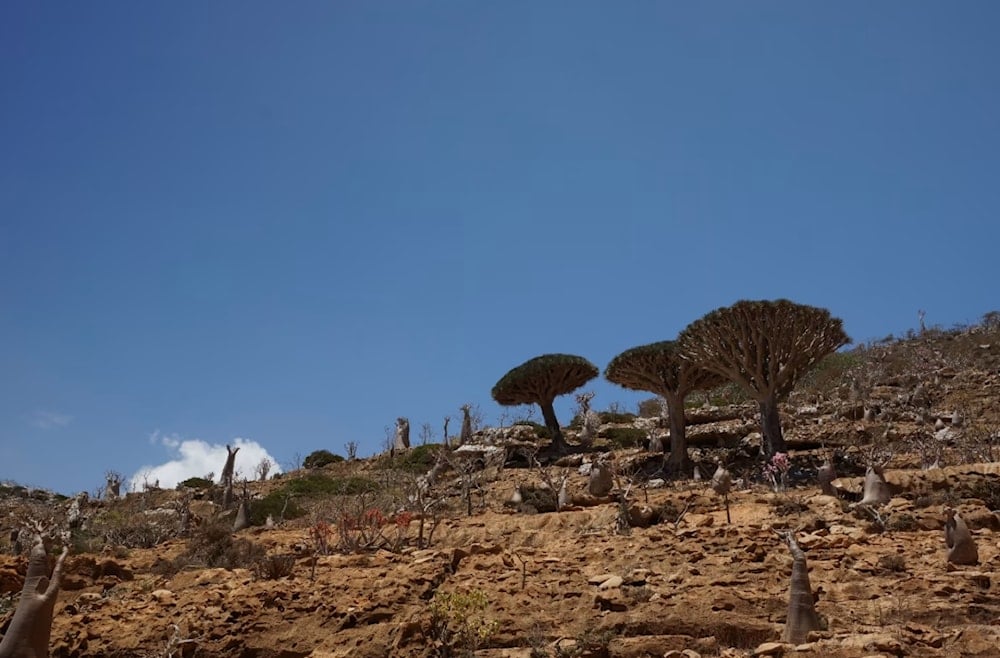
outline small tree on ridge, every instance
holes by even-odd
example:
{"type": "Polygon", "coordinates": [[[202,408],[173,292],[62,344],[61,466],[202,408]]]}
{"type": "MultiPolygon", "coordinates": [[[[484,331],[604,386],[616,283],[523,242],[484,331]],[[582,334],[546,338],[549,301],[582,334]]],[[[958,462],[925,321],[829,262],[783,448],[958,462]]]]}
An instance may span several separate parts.
{"type": "Polygon", "coordinates": [[[554,399],[558,396],[572,392],[600,374],[598,368],[583,357],[564,354],[546,354],[534,358],[507,372],[492,389],[491,394],[496,402],[507,407],[525,404],[538,404],[541,409],[544,421],[552,436],[552,449],[558,452],[565,452],[568,447],[563,436],[553,407],[554,399]]]}
{"type": "Polygon", "coordinates": [[[662,341],[629,349],[614,357],[606,369],[604,378],[627,389],[652,392],[666,399],[670,428],[670,453],[667,463],[674,472],[686,471],[688,466],[684,401],[687,395],[693,391],[713,388],[725,382],[725,378],[717,373],[700,367],[696,363],[681,358],[676,341],[662,341]]]}

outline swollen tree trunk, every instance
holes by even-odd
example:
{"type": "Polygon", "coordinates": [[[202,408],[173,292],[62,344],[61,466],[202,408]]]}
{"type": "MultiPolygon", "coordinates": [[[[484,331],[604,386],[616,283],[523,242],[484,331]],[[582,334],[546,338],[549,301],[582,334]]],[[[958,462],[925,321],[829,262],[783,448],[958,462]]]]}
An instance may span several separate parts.
{"type": "Polygon", "coordinates": [[[233,530],[235,532],[245,529],[250,526],[248,504],[246,498],[243,498],[240,502],[234,521],[233,530]]]}
{"type": "Polygon", "coordinates": [[[787,452],[787,447],[782,432],[777,400],[773,396],[769,396],[759,401],[760,421],[763,439],[763,448],[766,456],[770,457],[779,452],[787,452]]]}
{"type": "Polygon", "coordinates": [[[552,400],[540,404],[544,422],[550,433],[552,438],[551,443],[553,451],[560,453],[567,452],[568,446],[564,439],[556,416],[554,411],[553,402],[552,400]]]}
{"type": "Polygon", "coordinates": [[[57,560],[50,579],[48,573],[48,555],[41,537],[36,535],[35,544],[31,551],[27,573],[18,605],[5,635],[0,643],[0,658],[48,658],[49,654],[48,648],[54,607],[60,586],[63,562],[68,552],[65,547],[57,560]]]}
{"type": "Polygon", "coordinates": [[[811,588],[805,554],[798,545],[793,533],[787,532],[784,537],[793,558],[788,611],[783,637],[784,641],[794,644],[800,644],[806,641],[809,632],[821,629],[820,619],[815,609],[815,599],[811,588]]]}
{"type": "Polygon", "coordinates": [[[687,453],[686,430],[686,423],[684,412],[683,397],[676,395],[664,395],[666,402],[669,421],[670,441],[670,451],[666,463],[671,474],[678,474],[688,472],[692,464],[687,453]]]}

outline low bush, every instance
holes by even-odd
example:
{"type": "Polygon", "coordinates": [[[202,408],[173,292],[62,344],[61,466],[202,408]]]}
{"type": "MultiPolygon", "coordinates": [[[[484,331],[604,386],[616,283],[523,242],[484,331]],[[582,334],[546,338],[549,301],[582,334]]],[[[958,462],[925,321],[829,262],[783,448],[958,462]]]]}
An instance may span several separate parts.
{"type": "Polygon", "coordinates": [[[189,488],[199,490],[211,489],[214,485],[212,480],[201,477],[191,477],[179,483],[176,488],[177,490],[181,490],[185,488],[189,488]]]}
{"type": "Polygon", "coordinates": [[[427,444],[414,447],[396,454],[393,459],[381,463],[381,467],[391,467],[413,472],[424,472],[432,468],[437,458],[437,454],[442,446],[438,444],[427,444]]]}
{"type": "Polygon", "coordinates": [[[274,580],[285,577],[291,576],[294,570],[296,558],[295,554],[278,554],[276,555],[267,555],[256,562],[253,566],[253,572],[256,578],[263,580],[274,580]]]}
{"type": "Polygon", "coordinates": [[[282,495],[303,496],[330,495],[350,495],[373,491],[379,488],[377,483],[371,479],[359,476],[337,477],[332,477],[321,474],[309,474],[302,477],[290,478],[283,482],[281,488],[276,492],[282,495]]]}
{"type": "Polygon", "coordinates": [[[631,423],[635,420],[637,416],[631,413],[627,413],[607,411],[597,413],[602,424],[624,424],[631,423]]]}
{"type": "Polygon", "coordinates": [[[439,655],[456,656],[473,656],[478,649],[488,646],[491,638],[499,628],[499,621],[488,618],[489,598],[481,589],[468,591],[447,593],[438,591],[429,605],[431,614],[430,633],[435,642],[444,652],[439,655]]]}
{"type": "Polygon", "coordinates": [[[323,467],[329,464],[343,462],[344,458],[327,450],[316,450],[305,457],[302,463],[304,468],[311,469],[323,467]]]}
{"type": "Polygon", "coordinates": [[[86,530],[77,529],[73,531],[71,540],[75,550],[82,552],[98,552],[107,546],[135,549],[151,548],[177,536],[179,532],[179,521],[173,517],[158,518],[154,516],[148,516],[136,510],[125,510],[113,509],[97,514],[88,522],[86,530]]]}
{"type": "Polygon", "coordinates": [[[265,548],[247,539],[241,538],[234,538],[230,521],[220,519],[216,521],[206,523],[196,529],[188,540],[186,549],[179,559],[181,565],[196,564],[210,568],[223,568],[227,569],[244,568],[250,569],[267,557],[265,548]]]}
{"type": "Polygon", "coordinates": [[[638,428],[628,427],[613,427],[601,430],[598,436],[606,439],[612,447],[621,448],[630,448],[644,445],[647,439],[647,431],[638,428]]]}
{"type": "Polygon", "coordinates": [[[264,524],[269,515],[275,520],[289,520],[301,517],[306,513],[296,499],[332,496],[350,496],[379,490],[379,484],[373,480],[360,476],[334,477],[319,473],[310,473],[299,477],[287,477],[282,480],[281,486],[260,499],[250,501],[249,510],[249,518],[251,525],[259,526],[264,524]]]}
{"type": "Polygon", "coordinates": [[[274,491],[262,498],[249,501],[249,520],[251,525],[258,526],[264,525],[269,516],[276,521],[281,520],[289,520],[302,517],[305,513],[290,495],[281,491],[274,491]]]}

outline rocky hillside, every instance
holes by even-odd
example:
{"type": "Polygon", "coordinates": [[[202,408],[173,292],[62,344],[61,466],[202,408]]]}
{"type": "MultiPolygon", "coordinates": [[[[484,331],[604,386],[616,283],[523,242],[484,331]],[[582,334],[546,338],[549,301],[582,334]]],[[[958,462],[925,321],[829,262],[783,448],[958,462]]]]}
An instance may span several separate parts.
{"type": "MultiPolygon", "coordinates": [[[[326,466],[248,485],[250,528],[232,533],[234,511],[223,511],[217,484],[194,482],[178,491],[149,490],[114,500],[62,500],[8,487],[0,509],[4,529],[31,521],[53,530],[54,542],[71,546],[52,630],[52,656],[153,657],[514,656],[595,657],[791,655],[842,658],[869,656],[996,656],[1000,645],[1000,598],[992,585],[1000,571],[1000,464],[994,462],[1000,438],[1000,328],[985,325],[886,341],[835,355],[804,380],[781,411],[791,451],[783,479],[755,456],[758,437],[754,407],[726,388],[689,401],[691,454],[707,477],[720,459],[734,472],[727,508],[705,479],[668,480],[660,470],[661,458],[643,447],[665,432],[660,419],[607,415],[593,446],[546,465],[540,464],[538,428],[526,425],[480,432],[478,444],[450,454],[430,479],[436,447],[326,466]],[[805,554],[822,626],[797,645],[781,642],[787,616],[792,558],[779,532],[792,530],[805,554]],[[958,510],[978,548],[978,564],[950,564],[944,534],[946,507],[958,510]],[[882,506],[858,505],[865,466],[883,460],[892,498],[882,506]],[[817,466],[833,452],[837,495],[822,495],[816,482],[817,466]],[[609,481],[592,489],[590,473],[607,469],[609,481]]],[[[0,632],[6,632],[28,560],[4,540],[0,568],[0,632]]]]}

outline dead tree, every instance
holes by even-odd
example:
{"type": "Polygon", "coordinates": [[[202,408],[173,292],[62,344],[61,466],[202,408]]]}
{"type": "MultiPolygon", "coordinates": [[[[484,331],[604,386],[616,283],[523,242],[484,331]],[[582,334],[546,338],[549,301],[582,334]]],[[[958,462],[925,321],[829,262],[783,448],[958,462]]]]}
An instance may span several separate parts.
{"type": "Polygon", "coordinates": [[[123,477],[115,471],[108,471],[105,476],[106,480],[105,495],[105,500],[116,500],[120,495],[120,489],[123,477]]]}
{"type": "Polygon", "coordinates": [[[977,546],[965,522],[953,508],[945,507],[945,534],[946,544],[948,548],[947,561],[952,564],[963,565],[976,565],[979,561],[977,546]]]}
{"type": "Polygon", "coordinates": [[[239,446],[232,448],[227,444],[226,446],[227,452],[227,457],[221,475],[220,483],[224,486],[232,484],[235,471],[235,461],[236,455],[239,450],[239,446]]]}
{"type": "MultiPolygon", "coordinates": [[[[461,408],[463,418],[458,443],[459,446],[469,443],[472,439],[472,430],[471,405],[465,403],[461,408]]],[[[447,443],[447,437],[445,437],[445,443],[447,443]]]]}
{"type": "Polygon", "coordinates": [[[783,534],[793,559],[788,610],[785,628],[782,640],[794,644],[800,644],[806,641],[809,632],[822,629],[820,619],[815,609],[815,597],[811,588],[805,554],[798,545],[793,532],[789,531],[783,534]]]}
{"type": "Polygon", "coordinates": [[[449,450],[445,443],[438,451],[433,465],[427,474],[418,479],[418,485],[426,490],[434,486],[441,474],[450,464],[448,457],[449,450]]]}
{"type": "Polygon", "coordinates": [[[192,514],[190,509],[191,495],[185,492],[182,496],[179,502],[178,525],[178,531],[180,536],[187,536],[191,528],[191,518],[192,514]]]}
{"type": "Polygon", "coordinates": [[[575,396],[579,408],[578,415],[581,424],[578,436],[578,441],[582,446],[587,447],[591,446],[598,435],[600,427],[600,416],[590,409],[590,402],[596,394],[588,391],[575,396]]]}
{"type": "Polygon", "coordinates": [[[57,560],[50,576],[48,566],[48,554],[40,533],[35,538],[20,599],[7,631],[0,643],[0,658],[48,658],[53,612],[61,581],[63,562],[69,550],[65,547],[57,560]]]}

